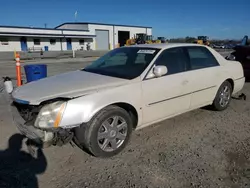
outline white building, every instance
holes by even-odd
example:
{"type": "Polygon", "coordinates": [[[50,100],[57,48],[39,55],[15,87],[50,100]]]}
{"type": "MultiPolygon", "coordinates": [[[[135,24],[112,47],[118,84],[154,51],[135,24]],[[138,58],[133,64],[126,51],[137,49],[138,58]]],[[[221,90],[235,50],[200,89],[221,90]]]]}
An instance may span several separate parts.
{"type": "Polygon", "coordinates": [[[134,26],[124,25],[120,25],[97,23],[86,23],[88,22],[81,23],[76,22],[72,23],[65,23],[60,25],[55,28],[51,29],[45,28],[23,27],[5,26],[0,26],[0,51],[47,51],[51,51],[78,50],[82,49],[86,50],[86,47],[89,42],[91,50],[107,50],[112,49],[118,46],[118,45],[123,46],[126,42],[126,40],[133,37],[137,33],[144,33],[148,35],[152,35],[152,27],[134,26]]]}

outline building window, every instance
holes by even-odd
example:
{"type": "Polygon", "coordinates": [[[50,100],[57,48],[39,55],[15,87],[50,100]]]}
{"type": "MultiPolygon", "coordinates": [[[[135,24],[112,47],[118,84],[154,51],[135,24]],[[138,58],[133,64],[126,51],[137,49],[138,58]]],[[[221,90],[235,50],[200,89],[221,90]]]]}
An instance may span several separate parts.
{"type": "Polygon", "coordinates": [[[55,45],[56,43],[56,39],[50,39],[50,43],[51,45],[55,45]]]}
{"type": "Polygon", "coordinates": [[[34,39],[34,45],[40,45],[40,39],[34,39]]]}
{"type": "Polygon", "coordinates": [[[1,45],[9,45],[9,42],[7,38],[0,38],[1,45]]]}
{"type": "Polygon", "coordinates": [[[84,45],[84,41],[85,42],[82,38],[80,41],[79,39],[79,44],[82,45],[84,45]]]}

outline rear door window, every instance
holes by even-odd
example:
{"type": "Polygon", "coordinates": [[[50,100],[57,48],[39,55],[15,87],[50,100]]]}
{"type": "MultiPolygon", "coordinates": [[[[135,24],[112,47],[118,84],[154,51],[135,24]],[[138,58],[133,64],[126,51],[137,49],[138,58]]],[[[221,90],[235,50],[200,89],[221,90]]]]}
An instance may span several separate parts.
{"type": "Polygon", "coordinates": [[[217,66],[219,66],[219,64],[213,55],[209,50],[204,47],[187,47],[187,52],[189,56],[190,64],[192,70],[200,69],[205,68],[217,66]]]}

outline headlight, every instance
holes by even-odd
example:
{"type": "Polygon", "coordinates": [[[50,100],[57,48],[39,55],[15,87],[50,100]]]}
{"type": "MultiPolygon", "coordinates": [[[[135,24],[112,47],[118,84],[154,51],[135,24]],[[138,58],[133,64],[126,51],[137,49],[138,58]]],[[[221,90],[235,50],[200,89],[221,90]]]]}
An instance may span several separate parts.
{"type": "Polygon", "coordinates": [[[59,125],[61,121],[64,111],[66,107],[66,102],[60,101],[58,101],[44,106],[40,111],[35,122],[35,126],[41,128],[55,128],[59,127],[59,125]]]}

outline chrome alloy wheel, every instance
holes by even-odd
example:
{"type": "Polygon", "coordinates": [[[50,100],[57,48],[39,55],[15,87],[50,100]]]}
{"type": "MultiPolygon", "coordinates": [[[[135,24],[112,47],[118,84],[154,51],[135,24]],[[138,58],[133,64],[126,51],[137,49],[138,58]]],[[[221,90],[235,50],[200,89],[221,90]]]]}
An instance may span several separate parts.
{"type": "Polygon", "coordinates": [[[103,151],[107,152],[111,152],[116,150],[122,145],[125,140],[127,136],[127,130],[128,126],[127,123],[122,117],[118,116],[113,116],[104,121],[100,127],[98,132],[97,141],[99,146],[103,151]]]}
{"type": "Polygon", "coordinates": [[[229,102],[230,101],[231,93],[229,86],[225,85],[222,89],[220,93],[219,100],[219,104],[222,106],[220,107],[225,107],[229,102]]]}

